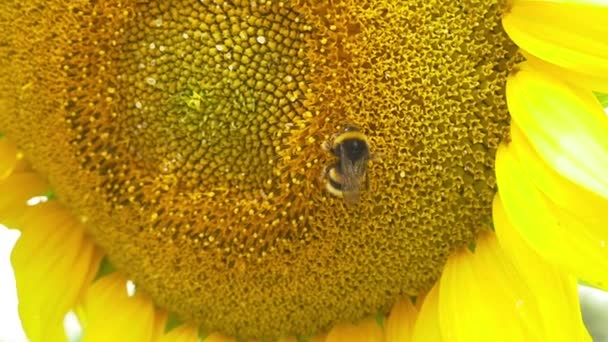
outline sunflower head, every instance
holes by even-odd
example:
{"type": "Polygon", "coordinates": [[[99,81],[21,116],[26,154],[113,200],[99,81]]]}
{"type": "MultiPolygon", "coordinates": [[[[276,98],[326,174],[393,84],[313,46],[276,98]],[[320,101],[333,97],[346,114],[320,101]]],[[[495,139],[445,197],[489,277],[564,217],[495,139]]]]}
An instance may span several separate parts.
{"type": "Polygon", "coordinates": [[[22,149],[35,169],[48,177],[58,200],[71,209],[118,269],[125,273],[159,305],[210,330],[251,338],[273,338],[283,334],[308,335],[341,322],[385,312],[403,295],[415,296],[433,286],[450,252],[473,242],[480,230],[491,226],[491,203],[496,190],[494,155],[499,143],[507,137],[509,117],[505,97],[505,79],[519,56],[499,24],[506,4],[494,1],[344,1],[334,4],[311,1],[182,1],[96,2],[32,1],[0,4],[0,17],[8,42],[0,46],[0,126],[22,149]],[[321,147],[350,122],[360,127],[376,157],[368,163],[367,182],[355,207],[328,193],[319,177],[337,158],[321,147]]]}

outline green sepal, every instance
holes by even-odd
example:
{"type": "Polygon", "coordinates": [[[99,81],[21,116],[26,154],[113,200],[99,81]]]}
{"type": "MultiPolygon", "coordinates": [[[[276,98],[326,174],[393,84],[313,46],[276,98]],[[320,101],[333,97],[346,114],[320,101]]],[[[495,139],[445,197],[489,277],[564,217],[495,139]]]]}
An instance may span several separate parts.
{"type": "Polygon", "coordinates": [[[476,245],[477,244],[473,241],[471,241],[467,246],[468,249],[473,253],[475,253],[476,245]]]}
{"type": "Polygon", "coordinates": [[[116,271],[116,269],[110,262],[107,257],[104,257],[101,262],[99,269],[95,277],[95,280],[99,279],[112,273],[116,271]]]}
{"type": "Polygon", "coordinates": [[[167,333],[174,329],[182,324],[183,324],[183,322],[177,315],[173,313],[169,313],[167,319],[166,324],[165,322],[164,332],[167,333]]]}
{"type": "Polygon", "coordinates": [[[603,107],[604,108],[608,108],[608,94],[598,93],[596,92],[595,94],[599,101],[603,107]]]}
{"type": "Polygon", "coordinates": [[[49,201],[52,200],[56,199],[56,195],[54,191],[51,188],[44,193],[44,195],[49,201]]]}
{"type": "Polygon", "coordinates": [[[203,341],[209,336],[209,332],[205,331],[202,327],[199,327],[198,332],[199,341],[203,341]]]}
{"type": "Polygon", "coordinates": [[[384,313],[377,313],[375,317],[376,322],[380,327],[384,328],[385,321],[386,317],[385,317],[384,313]]]}

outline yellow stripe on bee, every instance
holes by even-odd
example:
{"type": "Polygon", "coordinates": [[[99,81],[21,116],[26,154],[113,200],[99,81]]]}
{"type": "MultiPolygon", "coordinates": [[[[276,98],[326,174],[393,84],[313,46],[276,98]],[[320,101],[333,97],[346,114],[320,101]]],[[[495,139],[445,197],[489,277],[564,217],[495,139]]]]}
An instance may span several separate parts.
{"type": "Polygon", "coordinates": [[[327,181],[326,184],[326,188],[329,193],[337,197],[342,198],[343,198],[343,194],[344,195],[342,191],[333,187],[329,181],[327,181]]]}
{"type": "Polygon", "coordinates": [[[342,184],[343,182],[343,176],[337,171],[336,167],[332,167],[329,172],[328,177],[331,180],[337,183],[342,184]]]}
{"type": "Polygon", "coordinates": [[[366,144],[368,143],[366,135],[359,131],[348,131],[350,132],[345,132],[337,136],[334,141],[334,145],[338,145],[345,141],[345,140],[354,139],[361,140],[365,142],[366,144]]]}

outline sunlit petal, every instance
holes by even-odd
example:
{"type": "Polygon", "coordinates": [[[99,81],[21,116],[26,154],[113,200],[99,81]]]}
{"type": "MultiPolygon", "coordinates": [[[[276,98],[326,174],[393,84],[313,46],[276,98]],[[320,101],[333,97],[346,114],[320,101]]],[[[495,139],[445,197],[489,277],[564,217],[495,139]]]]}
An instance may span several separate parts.
{"type": "Polygon", "coordinates": [[[444,340],[441,335],[441,330],[439,324],[439,312],[438,308],[439,294],[439,285],[437,282],[425,297],[419,312],[414,328],[412,339],[414,342],[437,341],[439,342],[444,340]]]}
{"type": "Polygon", "coordinates": [[[4,138],[0,138],[0,180],[7,177],[12,171],[16,165],[18,161],[18,152],[16,148],[8,139],[4,138]]]}
{"type": "Polygon", "coordinates": [[[608,172],[608,140],[605,135],[608,130],[608,120],[600,104],[591,91],[570,86],[546,74],[534,69],[528,64],[523,64],[520,71],[509,77],[507,84],[507,100],[513,120],[519,127],[537,152],[548,164],[560,174],[578,184],[608,199],[608,180],[605,176],[608,172]]]}
{"type": "Polygon", "coordinates": [[[588,75],[568,69],[559,66],[542,60],[522,50],[522,54],[526,57],[526,61],[534,68],[544,73],[560,78],[560,79],[574,84],[579,87],[586,88],[602,93],[608,93],[608,81],[604,75],[604,77],[597,75],[588,75]]]}
{"type": "Polygon", "coordinates": [[[48,185],[37,173],[27,172],[25,173],[14,173],[9,176],[0,182],[0,223],[12,228],[16,227],[18,228],[21,217],[28,208],[27,202],[31,197],[43,195],[48,189],[48,185]]]}
{"type": "Polygon", "coordinates": [[[126,289],[126,279],[117,273],[113,273],[95,281],[87,291],[82,304],[86,319],[83,337],[83,342],[96,342],[115,341],[118,335],[123,341],[150,341],[154,334],[154,327],[156,318],[154,306],[151,300],[145,296],[136,292],[132,297],[128,295],[126,289]]]}
{"type": "Polygon", "coordinates": [[[525,170],[513,151],[512,147],[502,146],[497,152],[496,163],[496,171],[500,197],[509,221],[527,243],[543,257],[580,278],[602,288],[608,288],[608,252],[606,248],[606,240],[599,237],[601,229],[593,229],[593,222],[589,223],[583,221],[572,213],[560,208],[536,187],[528,177],[525,170]]]}
{"type": "Polygon", "coordinates": [[[161,309],[157,308],[155,315],[154,330],[152,335],[152,341],[159,341],[165,335],[166,331],[166,327],[169,315],[166,311],[161,309]]]}
{"type": "Polygon", "coordinates": [[[511,143],[509,147],[514,153],[521,166],[525,166],[524,171],[535,186],[557,206],[583,220],[588,223],[587,230],[594,235],[600,240],[608,239],[608,231],[604,225],[608,220],[608,200],[589,190],[578,185],[563,177],[548,165],[532,147],[517,124],[513,122],[511,126],[511,143]]]}
{"type": "Polygon", "coordinates": [[[589,341],[590,339],[582,321],[576,283],[575,279],[543,259],[523,240],[517,231],[511,224],[507,217],[499,197],[496,196],[493,207],[493,219],[500,245],[510,257],[517,269],[523,276],[539,307],[544,328],[545,335],[544,339],[548,341],[589,341]]]}
{"type": "Polygon", "coordinates": [[[416,308],[409,298],[403,298],[394,305],[386,322],[385,333],[387,342],[411,341],[412,336],[417,316],[417,310],[416,308]]]}
{"type": "Polygon", "coordinates": [[[518,272],[498,244],[494,234],[486,233],[477,240],[475,254],[466,249],[452,255],[448,260],[440,280],[439,299],[439,313],[442,335],[449,341],[514,341],[539,340],[541,327],[533,326],[539,322],[540,316],[532,295],[526,287],[524,278],[518,272]],[[491,305],[487,302],[491,297],[491,305]]]}
{"type": "Polygon", "coordinates": [[[36,206],[30,210],[22,228],[22,233],[13,250],[11,258],[14,269],[19,299],[19,312],[25,330],[31,341],[55,341],[51,336],[60,340],[66,339],[63,330],[63,320],[65,315],[75,304],[83,291],[90,283],[101,259],[101,254],[84,232],[81,226],[70,217],[72,215],[53,202],[36,206]]]}
{"type": "Polygon", "coordinates": [[[512,40],[526,51],[544,60],[562,67],[595,77],[602,77],[608,80],[608,26],[608,3],[598,1],[582,1],[515,1],[503,19],[503,25],[512,40]]]}

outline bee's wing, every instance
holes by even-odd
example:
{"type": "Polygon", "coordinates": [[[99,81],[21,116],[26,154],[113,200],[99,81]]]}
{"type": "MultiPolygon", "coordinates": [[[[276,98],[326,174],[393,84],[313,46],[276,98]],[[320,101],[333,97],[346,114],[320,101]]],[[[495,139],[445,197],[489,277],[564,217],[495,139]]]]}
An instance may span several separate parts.
{"type": "Polygon", "coordinates": [[[359,199],[360,190],[366,173],[366,161],[362,159],[354,162],[346,158],[341,158],[341,169],[343,177],[343,189],[342,189],[344,198],[347,204],[351,204],[356,203],[359,199]]]}
{"type": "Polygon", "coordinates": [[[347,206],[349,207],[357,203],[359,203],[358,202],[360,198],[360,192],[358,191],[354,192],[344,192],[342,193],[343,199],[347,206]]]}

